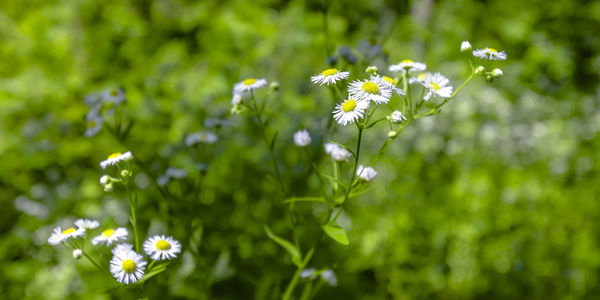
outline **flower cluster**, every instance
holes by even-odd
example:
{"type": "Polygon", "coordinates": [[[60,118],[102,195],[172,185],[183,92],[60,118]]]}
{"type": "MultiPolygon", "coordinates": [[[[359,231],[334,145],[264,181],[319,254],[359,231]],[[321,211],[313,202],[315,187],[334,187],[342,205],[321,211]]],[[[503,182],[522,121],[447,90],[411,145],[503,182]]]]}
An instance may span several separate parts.
{"type": "Polygon", "coordinates": [[[119,88],[114,88],[98,93],[93,93],[89,94],[84,98],[84,102],[89,108],[88,112],[86,115],[86,130],[85,135],[89,137],[95,136],[102,128],[105,121],[105,116],[110,116],[115,114],[115,110],[126,100],[125,94],[123,90],[119,88]]]}

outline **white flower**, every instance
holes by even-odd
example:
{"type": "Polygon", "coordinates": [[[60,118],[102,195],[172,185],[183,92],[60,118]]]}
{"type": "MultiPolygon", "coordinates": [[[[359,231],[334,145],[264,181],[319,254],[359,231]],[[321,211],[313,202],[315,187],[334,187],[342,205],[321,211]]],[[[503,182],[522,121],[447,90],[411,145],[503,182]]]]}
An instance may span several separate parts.
{"type": "Polygon", "coordinates": [[[493,60],[504,60],[508,57],[504,51],[499,51],[493,48],[489,48],[487,47],[484,49],[473,50],[473,55],[477,57],[482,59],[493,60]]]}
{"type": "Polygon", "coordinates": [[[349,123],[353,123],[359,119],[363,118],[366,110],[369,106],[369,100],[360,100],[348,99],[341,103],[337,104],[333,112],[334,118],[339,124],[344,126],[349,123]]]}
{"type": "Polygon", "coordinates": [[[359,165],[357,169],[356,174],[358,176],[363,180],[367,181],[371,181],[375,176],[376,178],[377,172],[371,167],[364,167],[363,165],[359,165]]]}
{"type": "Polygon", "coordinates": [[[425,73],[421,73],[416,77],[410,77],[409,80],[409,84],[419,83],[423,83],[425,79],[425,73]]]}
{"type": "Polygon", "coordinates": [[[404,73],[408,70],[409,74],[411,72],[421,72],[425,70],[426,70],[426,66],[424,63],[416,62],[413,61],[409,59],[405,59],[407,60],[404,60],[398,64],[392,65],[389,67],[389,71],[396,72],[400,72],[404,73]]]}
{"type": "Polygon", "coordinates": [[[187,171],[180,169],[172,167],[169,167],[164,174],[160,176],[157,180],[158,184],[161,186],[163,186],[169,183],[171,177],[180,179],[187,177],[187,171]]]}
{"type": "Polygon", "coordinates": [[[499,77],[503,76],[503,71],[501,69],[497,68],[496,68],[492,70],[491,75],[496,78],[499,77]]]}
{"type": "Polygon", "coordinates": [[[131,152],[127,151],[129,152],[122,153],[124,154],[118,152],[113,154],[109,155],[107,159],[101,162],[100,161],[100,166],[104,169],[108,166],[116,165],[117,164],[122,161],[127,161],[133,159],[131,152]]]}
{"type": "Polygon", "coordinates": [[[99,180],[102,185],[106,185],[110,181],[110,177],[108,175],[104,175],[102,176],[101,176],[100,180],[99,180]]]}
{"type": "Polygon", "coordinates": [[[235,84],[234,87],[234,94],[240,94],[244,92],[249,92],[265,86],[267,85],[267,81],[266,79],[258,78],[260,79],[254,78],[248,78],[244,80],[235,84]]]}
{"type": "Polygon", "coordinates": [[[299,276],[301,277],[299,278],[306,278],[311,277],[311,279],[315,277],[313,274],[317,271],[316,270],[315,268],[308,268],[303,270],[302,270],[299,276]]]}
{"type": "Polygon", "coordinates": [[[122,243],[118,244],[110,251],[114,254],[112,255],[116,255],[121,252],[125,252],[133,250],[133,245],[132,245],[128,243],[122,243]]]}
{"type": "Polygon", "coordinates": [[[323,71],[319,74],[311,77],[311,81],[316,84],[323,85],[335,84],[337,81],[346,79],[348,78],[350,73],[348,72],[341,72],[334,68],[330,68],[332,69],[327,69],[323,71]]]}
{"type": "Polygon", "coordinates": [[[165,260],[169,260],[176,257],[181,251],[181,246],[179,242],[168,236],[158,235],[149,238],[144,242],[143,246],[144,250],[151,259],[155,261],[165,260]]]}
{"type": "Polygon", "coordinates": [[[115,88],[117,89],[112,89],[102,93],[102,97],[103,101],[117,105],[124,101],[125,99],[125,95],[123,90],[119,88],[115,88]]]}
{"type": "Polygon", "coordinates": [[[127,250],[123,251],[116,252],[110,262],[110,271],[115,279],[120,283],[129,284],[134,283],[142,278],[144,274],[146,263],[141,255],[132,250],[127,250]]]}
{"type": "Polygon", "coordinates": [[[96,245],[101,243],[105,243],[108,246],[112,245],[111,244],[120,240],[125,240],[128,234],[127,230],[124,228],[120,227],[115,230],[116,229],[108,229],[104,230],[101,234],[97,236],[92,240],[92,244],[96,245]]]}
{"type": "Polygon", "coordinates": [[[242,102],[242,98],[241,94],[237,93],[234,93],[232,98],[231,103],[233,106],[237,106],[238,105],[242,102]]]}
{"type": "Polygon", "coordinates": [[[310,135],[308,131],[304,129],[305,130],[300,130],[296,132],[293,136],[294,142],[296,146],[300,147],[304,147],[310,145],[311,141],[311,139],[310,135]]]}
{"type": "Polygon", "coordinates": [[[461,44],[460,51],[463,52],[471,51],[472,49],[472,47],[469,41],[463,41],[461,44]]]}
{"type": "Polygon", "coordinates": [[[102,128],[103,123],[103,119],[102,117],[96,109],[92,108],[89,112],[86,117],[86,122],[87,126],[85,134],[87,137],[91,137],[96,135],[102,128]]]}
{"type": "Polygon", "coordinates": [[[203,130],[198,132],[190,134],[185,137],[185,143],[187,146],[191,146],[200,142],[202,143],[211,144],[216,143],[218,139],[218,136],[214,133],[209,131],[203,130]]]}
{"type": "Polygon", "coordinates": [[[80,259],[83,255],[83,253],[81,249],[74,249],[72,253],[74,259],[80,259]]]}
{"type": "Polygon", "coordinates": [[[391,121],[395,123],[401,123],[407,119],[403,114],[403,113],[397,110],[395,110],[390,116],[391,121]]]}
{"type": "Polygon", "coordinates": [[[329,269],[327,270],[326,270],[321,273],[321,278],[325,281],[331,286],[337,286],[337,278],[333,270],[329,269]]]}
{"type": "Polygon", "coordinates": [[[326,143],[324,146],[326,153],[330,155],[333,160],[338,161],[346,161],[350,158],[352,154],[344,148],[334,143],[326,143]]]}
{"type": "Polygon", "coordinates": [[[56,227],[48,240],[48,243],[52,245],[56,245],[71,238],[76,238],[84,236],[85,232],[85,228],[79,228],[75,229],[74,226],[64,230],[61,230],[61,227],[56,227]]]}
{"type": "Polygon", "coordinates": [[[381,77],[375,76],[371,76],[371,80],[375,80],[375,77],[380,78],[382,83],[388,88],[392,90],[392,91],[396,93],[400,96],[404,95],[404,91],[397,87],[398,82],[394,79],[390,77],[386,76],[381,77]]]}
{"type": "Polygon", "coordinates": [[[452,87],[448,86],[449,80],[445,77],[439,73],[432,74],[430,73],[425,74],[425,79],[422,85],[430,91],[425,95],[424,100],[426,101],[430,99],[431,97],[436,95],[443,98],[449,98],[452,94],[452,87]]]}
{"type": "Polygon", "coordinates": [[[99,222],[95,220],[85,219],[77,219],[74,224],[79,228],[90,229],[94,229],[98,227],[99,226],[99,222]]]}
{"type": "Polygon", "coordinates": [[[349,85],[348,89],[349,97],[358,100],[373,101],[378,104],[388,103],[390,98],[392,94],[392,90],[389,86],[381,77],[374,76],[370,78],[372,79],[362,81],[358,80],[354,81],[349,85]]]}

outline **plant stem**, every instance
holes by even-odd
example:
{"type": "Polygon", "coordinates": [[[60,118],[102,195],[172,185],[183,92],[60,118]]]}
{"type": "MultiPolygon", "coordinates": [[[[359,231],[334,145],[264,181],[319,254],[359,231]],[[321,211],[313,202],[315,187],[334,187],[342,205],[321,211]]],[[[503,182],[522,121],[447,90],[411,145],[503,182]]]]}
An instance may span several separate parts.
{"type": "Polygon", "coordinates": [[[289,300],[298,282],[300,275],[300,274],[312,257],[314,253],[317,244],[322,234],[320,234],[318,240],[317,238],[317,243],[308,251],[303,261],[302,262],[301,266],[298,267],[286,289],[282,298],[284,300],[289,300]]]}
{"type": "Polygon", "coordinates": [[[137,253],[138,252],[139,254],[139,240],[137,228],[136,209],[136,201],[137,200],[132,197],[132,193],[129,188],[128,186],[128,182],[126,180],[124,183],[127,193],[129,201],[130,207],[130,219],[132,226],[134,234],[135,248],[137,253]]]}
{"type": "Polygon", "coordinates": [[[87,253],[82,251],[83,256],[85,257],[94,265],[102,272],[104,272],[106,271],[102,269],[99,264],[92,259],[87,253]]]}
{"type": "Polygon", "coordinates": [[[436,114],[439,108],[440,108],[448,102],[458,94],[475,75],[476,75],[474,71],[471,74],[459,87],[449,98],[444,99],[444,101],[437,105],[433,108],[427,112],[419,115],[415,116],[416,119],[423,117],[436,114]]]}
{"type": "Polygon", "coordinates": [[[359,158],[361,145],[362,135],[363,129],[362,127],[358,127],[358,136],[356,152],[353,170],[352,172],[351,179],[348,186],[345,196],[344,200],[340,206],[335,216],[329,223],[335,223],[335,222],[341,213],[343,205],[345,204],[348,199],[356,177],[356,172],[358,165],[359,158]]]}

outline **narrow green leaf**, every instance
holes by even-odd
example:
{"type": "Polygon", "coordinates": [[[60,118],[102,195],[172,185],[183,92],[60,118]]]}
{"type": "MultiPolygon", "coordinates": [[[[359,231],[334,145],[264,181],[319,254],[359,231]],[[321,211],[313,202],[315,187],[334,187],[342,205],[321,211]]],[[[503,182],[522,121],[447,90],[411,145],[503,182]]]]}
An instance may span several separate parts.
{"type": "Polygon", "coordinates": [[[296,266],[300,267],[302,264],[301,254],[298,248],[288,241],[274,234],[267,225],[264,225],[264,229],[268,237],[275,242],[284,248],[290,254],[292,261],[296,266]]]}
{"type": "Polygon", "coordinates": [[[285,203],[305,202],[319,202],[326,203],[326,201],[322,198],[324,197],[292,197],[282,201],[285,203]]]}
{"type": "Polygon", "coordinates": [[[340,227],[336,225],[327,224],[322,227],[326,234],[334,240],[343,245],[349,245],[349,240],[344,230],[340,227]]]}

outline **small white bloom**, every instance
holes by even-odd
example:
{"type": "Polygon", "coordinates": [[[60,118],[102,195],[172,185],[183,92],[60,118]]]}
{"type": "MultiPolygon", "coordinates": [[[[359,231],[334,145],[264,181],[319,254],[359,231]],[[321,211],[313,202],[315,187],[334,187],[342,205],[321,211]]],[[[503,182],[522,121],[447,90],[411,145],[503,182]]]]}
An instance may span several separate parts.
{"type": "Polygon", "coordinates": [[[334,118],[339,124],[344,126],[349,123],[353,123],[359,119],[363,118],[366,110],[369,106],[369,100],[360,100],[348,99],[341,103],[337,104],[333,112],[334,118]]]}
{"type": "Polygon", "coordinates": [[[302,270],[300,274],[300,278],[306,278],[311,277],[311,279],[315,277],[313,274],[317,271],[316,270],[315,268],[309,268],[302,270]]]}
{"type": "Polygon", "coordinates": [[[116,255],[121,252],[125,252],[133,250],[133,245],[128,243],[121,243],[119,244],[118,244],[110,251],[114,254],[112,255],[116,255]]]}
{"type": "Polygon", "coordinates": [[[113,154],[109,155],[107,159],[99,163],[103,170],[104,169],[108,166],[116,165],[117,164],[122,161],[127,161],[133,159],[131,152],[127,151],[129,152],[122,153],[124,154],[118,152],[113,154]]]}
{"type": "Polygon", "coordinates": [[[426,70],[426,64],[418,62],[415,62],[409,59],[406,59],[399,63],[394,65],[389,66],[389,71],[396,72],[400,72],[405,73],[406,71],[411,72],[421,72],[425,70],[426,70]]]}
{"type": "Polygon", "coordinates": [[[463,41],[461,44],[460,51],[463,52],[471,51],[472,49],[472,47],[469,41],[463,41]]]}
{"type": "Polygon", "coordinates": [[[101,243],[110,246],[111,244],[120,240],[125,240],[128,234],[127,230],[124,228],[120,227],[115,230],[116,229],[108,229],[104,230],[101,234],[92,239],[92,244],[96,245],[101,243]]]}
{"type": "Polygon", "coordinates": [[[85,134],[87,137],[91,137],[96,135],[102,128],[103,123],[103,119],[102,117],[96,109],[91,109],[89,113],[87,114],[86,118],[86,122],[87,126],[85,134]]]}
{"type": "Polygon", "coordinates": [[[492,76],[497,78],[498,77],[504,76],[503,75],[503,71],[501,69],[497,68],[496,68],[492,70],[491,74],[492,76]]]}
{"type": "Polygon", "coordinates": [[[102,176],[101,176],[100,180],[99,180],[102,185],[106,185],[109,182],[110,178],[108,175],[104,175],[102,176]]]}
{"type": "Polygon", "coordinates": [[[123,90],[119,88],[115,88],[102,93],[102,101],[110,103],[116,105],[120,104],[121,102],[125,101],[125,95],[123,90]]]}
{"type": "Polygon", "coordinates": [[[94,229],[98,227],[99,226],[99,222],[95,220],[87,219],[77,219],[74,224],[79,228],[90,229],[94,229]]]}
{"type": "Polygon", "coordinates": [[[330,270],[326,270],[321,273],[321,278],[325,281],[331,286],[337,286],[337,278],[333,270],[329,269],[330,270]]]}
{"type": "Polygon", "coordinates": [[[134,283],[141,279],[144,275],[145,267],[147,263],[141,255],[132,250],[126,251],[120,251],[114,254],[114,255],[110,262],[110,271],[113,276],[119,283],[128,284],[134,283]]]}
{"type": "Polygon", "coordinates": [[[377,172],[371,167],[364,167],[363,165],[359,165],[357,169],[356,174],[358,176],[363,180],[367,181],[371,181],[375,176],[376,178],[377,172]]]}
{"type": "Polygon", "coordinates": [[[295,145],[299,147],[304,147],[310,145],[311,141],[311,139],[310,135],[308,131],[304,129],[305,130],[300,130],[295,133],[294,133],[293,137],[295,145]]]}
{"type": "Polygon", "coordinates": [[[397,110],[395,110],[390,116],[392,122],[397,123],[401,123],[407,119],[403,114],[403,113],[397,110]]]}
{"type": "Polygon", "coordinates": [[[260,79],[254,78],[248,78],[244,80],[235,84],[234,87],[234,94],[240,94],[244,92],[249,92],[263,87],[267,85],[267,81],[266,79],[258,78],[260,79]]]}
{"type": "Polygon", "coordinates": [[[79,228],[75,229],[74,226],[64,230],[61,230],[61,227],[56,227],[48,240],[48,243],[52,245],[56,245],[71,238],[76,238],[81,237],[85,235],[85,229],[83,228],[79,228]]]}
{"type": "Polygon", "coordinates": [[[203,130],[198,132],[190,134],[185,137],[185,143],[187,146],[191,146],[196,144],[200,142],[201,143],[212,144],[217,142],[218,140],[218,136],[214,133],[209,131],[203,130]]]}
{"type": "Polygon", "coordinates": [[[409,80],[409,84],[419,83],[423,83],[425,80],[425,73],[421,73],[416,77],[410,77],[409,80]]]}
{"type": "Polygon", "coordinates": [[[375,77],[380,78],[382,83],[387,86],[387,88],[391,89],[392,91],[396,93],[400,96],[404,95],[404,91],[397,87],[398,82],[394,79],[390,77],[386,76],[381,77],[375,76],[371,76],[371,80],[375,80],[375,77]]]}
{"type": "Polygon", "coordinates": [[[362,81],[360,80],[353,81],[348,87],[348,92],[350,98],[358,100],[373,101],[377,104],[388,103],[390,98],[392,95],[392,90],[387,82],[385,82],[382,78],[374,75],[371,79],[362,81]]]}
{"type": "Polygon", "coordinates": [[[325,152],[330,155],[333,160],[338,161],[346,161],[350,158],[352,154],[349,151],[342,147],[334,143],[328,143],[324,144],[325,152]]]}
{"type": "Polygon", "coordinates": [[[438,96],[444,98],[449,98],[452,94],[452,86],[449,86],[449,80],[445,77],[439,73],[432,74],[430,73],[426,73],[424,82],[422,83],[425,88],[429,90],[427,94],[425,95],[424,100],[427,101],[433,96],[438,96]]]}
{"type": "Polygon", "coordinates": [[[343,80],[348,78],[350,73],[348,72],[341,72],[334,68],[330,68],[332,69],[327,69],[318,74],[311,77],[311,81],[316,84],[323,85],[335,84],[338,81],[343,80]]]}
{"type": "Polygon", "coordinates": [[[72,253],[74,259],[80,259],[83,255],[83,253],[81,249],[74,249],[72,253]]]}
{"type": "Polygon", "coordinates": [[[171,178],[175,178],[179,179],[187,177],[187,171],[180,169],[172,167],[169,167],[164,174],[160,176],[157,180],[158,184],[161,186],[163,186],[169,183],[171,178]]]}
{"type": "Polygon", "coordinates": [[[181,251],[181,246],[179,242],[171,237],[167,236],[160,235],[156,235],[149,238],[144,242],[143,246],[144,250],[148,256],[150,256],[152,260],[156,261],[165,260],[169,260],[176,257],[181,251]]]}
{"type": "Polygon", "coordinates": [[[237,93],[234,93],[232,98],[231,103],[233,106],[237,106],[238,105],[242,102],[242,98],[241,94],[237,93]]]}
{"type": "Polygon", "coordinates": [[[504,60],[508,57],[504,51],[499,51],[493,48],[489,48],[487,47],[483,49],[474,50],[473,53],[474,56],[482,59],[493,60],[504,60]]]}

